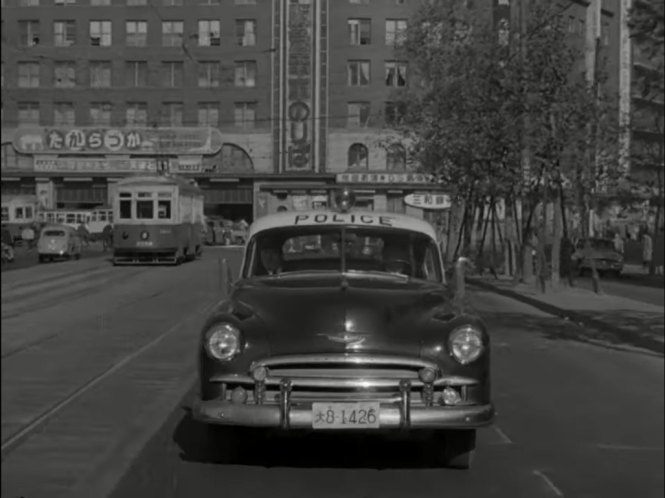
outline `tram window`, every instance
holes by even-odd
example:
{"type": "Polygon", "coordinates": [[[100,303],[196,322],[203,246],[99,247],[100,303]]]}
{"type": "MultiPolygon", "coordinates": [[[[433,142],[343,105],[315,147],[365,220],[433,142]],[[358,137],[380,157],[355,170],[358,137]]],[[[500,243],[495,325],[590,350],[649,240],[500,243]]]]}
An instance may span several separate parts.
{"type": "Polygon", "coordinates": [[[32,208],[33,207],[26,207],[25,210],[25,216],[27,219],[31,219],[33,217],[32,208]]]}
{"type": "Polygon", "coordinates": [[[112,212],[108,212],[108,222],[111,223],[113,222],[113,216],[112,212]]]}
{"type": "Polygon", "coordinates": [[[3,206],[2,208],[1,215],[1,220],[4,221],[9,221],[9,212],[8,207],[3,206]]]}
{"type": "Polygon", "coordinates": [[[100,222],[104,221],[108,221],[107,220],[106,212],[100,212],[96,214],[96,215],[98,219],[95,221],[100,221],[100,222]]]}
{"type": "Polygon", "coordinates": [[[22,206],[17,208],[15,208],[15,218],[18,219],[23,219],[24,215],[22,206]]]}
{"type": "Polygon", "coordinates": [[[66,214],[66,223],[67,223],[71,224],[76,223],[76,215],[73,213],[70,213],[66,214]]]}
{"type": "Polygon", "coordinates": [[[171,219],[171,200],[158,200],[158,219],[171,219]]]}
{"type": "Polygon", "coordinates": [[[137,209],[136,217],[139,219],[154,219],[154,204],[152,200],[138,200],[136,203],[136,211],[137,209]]]}
{"type": "Polygon", "coordinates": [[[131,200],[120,200],[120,212],[119,214],[120,218],[126,219],[130,219],[132,217],[131,204],[131,200]]]}

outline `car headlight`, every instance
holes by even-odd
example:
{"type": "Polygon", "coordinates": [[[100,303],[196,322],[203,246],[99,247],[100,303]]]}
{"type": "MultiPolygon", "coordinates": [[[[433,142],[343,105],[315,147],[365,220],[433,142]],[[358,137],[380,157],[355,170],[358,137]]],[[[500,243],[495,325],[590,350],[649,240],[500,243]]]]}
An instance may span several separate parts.
{"type": "Polygon", "coordinates": [[[482,331],[470,325],[465,325],[455,329],[450,335],[449,340],[449,349],[454,358],[461,364],[467,364],[476,360],[482,353],[484,349],[483,340],[483,336],[482,331]]]}
{"type": "Polygon", "coordinates": [[[239,330],[231,324],[225,323],[213,325],[205,334],[204,341],[204,347],[207,354],[212,358],[225,361],[230,360],[241,352],[241,335],[239,330]]]}

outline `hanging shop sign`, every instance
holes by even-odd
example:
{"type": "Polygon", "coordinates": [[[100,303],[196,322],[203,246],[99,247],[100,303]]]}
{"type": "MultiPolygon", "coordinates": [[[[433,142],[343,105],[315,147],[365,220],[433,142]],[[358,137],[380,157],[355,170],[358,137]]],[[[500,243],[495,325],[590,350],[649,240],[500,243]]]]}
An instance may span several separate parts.
{"type": "Polygon", "coordinates": [[[33,161],[33,168],[35,172],[54,173],[70,173],[74,172],[87,173],[121,173],[144,172],[153,172],[157,170],[157,163],[155,159],[105,158],[40,158],[36,157],[33,161]]]}
{"type": "Polygon", "coordinates": [[[336,183],[343,183],[378,184],[428,184],[437,183],[434,175],[414,173],[342,173],[336,175],[336,183]]]}
{"type": "Polygon", "coordinates": [[[414,207],[426,209],[439,210],[447,209],[451,208],[452,204],[450,197],[444,194],[437,194],[423,193],[421,194],[415,193],[406,195],[404,199],[405,204],[414,207]]]}
{"type": "Polygon", "coordinates": [[[13,142],[16,151],[22,153],[77,154],[124,154],[141,155],[164,154],[215,154],[220,151],[223,143],[222,136],[219,130],[211,128],[138,128],[134,129],[100,128],[63,128],[54,127],[50,128],[19,129],[15,132],[13,142]]]}

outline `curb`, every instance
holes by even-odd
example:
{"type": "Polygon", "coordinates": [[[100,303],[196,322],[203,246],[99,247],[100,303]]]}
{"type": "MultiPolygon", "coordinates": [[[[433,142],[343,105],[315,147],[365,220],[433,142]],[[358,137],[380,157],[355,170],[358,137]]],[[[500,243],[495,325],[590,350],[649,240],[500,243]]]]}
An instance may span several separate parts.
{"type": "Polygon", "coordinates": [[[645,349],[661,355],[665,355],[665,344],[652,338],[638,335],[635,331],[620,327],[612,324],[589,316],[583,313],[572,310],[564,309],[524,295],[518,292],[506,289],[499,288],[489,283],[468,277],[467,281],[469,285],[484,289],[515,300],[531,306],[549,314],[589,327],[595,328],[602,332],[611,332],[624,342],[633,346],[645,349]]]}

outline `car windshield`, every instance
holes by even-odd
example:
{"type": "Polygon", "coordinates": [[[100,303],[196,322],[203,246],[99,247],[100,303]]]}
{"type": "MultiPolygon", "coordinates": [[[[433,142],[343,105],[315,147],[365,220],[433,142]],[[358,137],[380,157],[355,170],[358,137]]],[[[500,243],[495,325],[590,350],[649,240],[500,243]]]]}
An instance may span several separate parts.
{"type": "Polygon", "coordinates": [[[62,230],[45,230],[43,233],[44,236],[53,237],[64,237],[66,233],[62,230]]]}
{"type": "Polygon", "coordinates": [[[256,235],[250,243],[245,276],[251,277],[300,273],[340,272],[353,273],[357,272],[390,274],[442,282],[441,266],[436,244],[431,238],[418,232],[400,229],[353,227],[297,227],[267,230],[256,235]]]}
{"type": "Polygon", "coordinates": [[[590,239],[592,249],[605,251],[610,250],[614,250],[614,244],[612,240],[604,239],[590,239]]]}

